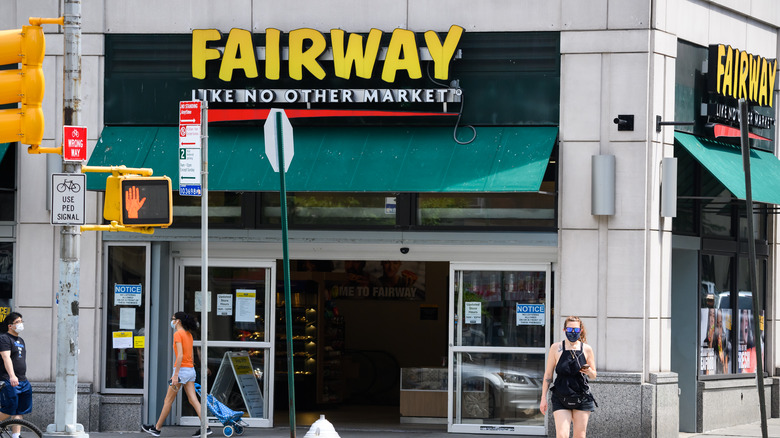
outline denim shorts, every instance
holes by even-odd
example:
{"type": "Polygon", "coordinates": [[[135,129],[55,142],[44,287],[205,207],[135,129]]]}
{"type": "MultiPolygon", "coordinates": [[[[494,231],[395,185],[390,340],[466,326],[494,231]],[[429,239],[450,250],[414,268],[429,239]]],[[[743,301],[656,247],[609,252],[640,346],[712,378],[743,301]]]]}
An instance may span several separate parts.
{"type": "MultiPolygon", "coordinates": [[[[190,382],[196,382],[196,375],[194,367],[181,367],[178,375],[179,379],[179,383],[184,384],[190,382]]],[[[173,370],[175,373],[175,366],[173,370]]]]}
{"type": "Polygon", "coordinates": [[[591,412],[595,411],[596,406],[594,398],[589,394],[585,395],[581,404],[575,409],[571,409],[563,406],[562,402],[558,398],[555,394],[552,394],[551,401],[552,408],[553,412],[559,410],[565,409],[574,410],[587,411],[591,412]]]}
{"type": "Polygon", "coordinates": [[[0,412],[11,416],[18,415],[24,415],[30,413],[32,409],[32,389],[30,383],[26,380],[21,380],[16,387],[11,386],[10,381],[5,381],[5,385],[0,392],[0,412]]]}

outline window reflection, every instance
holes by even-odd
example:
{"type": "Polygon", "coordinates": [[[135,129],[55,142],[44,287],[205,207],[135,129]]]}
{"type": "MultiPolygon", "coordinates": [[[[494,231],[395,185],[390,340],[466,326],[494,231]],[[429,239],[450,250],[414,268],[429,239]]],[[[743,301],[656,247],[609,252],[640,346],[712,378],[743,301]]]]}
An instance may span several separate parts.
{"type": "MultiPolygon", "coordinates": [[[[538,271],[463,271],[462,306],[457,312],[459,321],[459,345],[470,346],[544,347],[546,280],[546,273],[538,271]]],[[[456,281],[456,293],[461,293],[461,287],[456,281]]]]}
{"type": "MultiPolygon", "coordinates": [[[[252,341],[259,342],[266,341],[265,322],[265,295],[267,268],[241,267],[210,267],[208,280],[210,293],[207,299],[210,310],[208,322],[208,335],[210,341],[252,341]]],[[[184,311],[199,319],[202,301],[200,267],[189,266],[184,268],[184,311]]],[[[200,339],[199,332],[194,338],[200,339]]]]}
{"type": "Polygon", "coordinates": [[[544,354],[459,353],[455,357],[455,377],[460,380],[461,396],[460,411],[456,413],[463,422],[475,422],[485,424],[505,424],[544,425],[544,417],[539,409],[545,360],[544,354]]]}
{"type": "MultiPolygon", "coordinates": [[[[550,193],[474,194],[461,194],[421,193],[418,200],[417,221],[419,225],[432,227],[441,226],[466,226],[483,227],[487,226],[538,227],[555,227],[555,212],[556,198],[550,193]]],[[[544,182],[541,191],[554,191],[554,182],[544,182]]]]}
{"type": "MultiPolygon", "coordinates": [[[[287,194],[288,221],[290,225],[348,226],[395,226],[396,220],[395,195],[388,193],[370,193],[309,192],[287,194]]],[[[280,225],[281,208],[278,194],[268,194],[263,195],[262,221],[265,224],[280,225]]]]}

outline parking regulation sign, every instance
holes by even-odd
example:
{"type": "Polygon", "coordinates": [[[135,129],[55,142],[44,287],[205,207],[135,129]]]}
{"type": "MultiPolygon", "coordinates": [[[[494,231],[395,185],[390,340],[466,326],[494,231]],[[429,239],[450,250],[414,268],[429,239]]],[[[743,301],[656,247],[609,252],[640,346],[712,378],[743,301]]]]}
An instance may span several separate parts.
{"type": "Polygon", "coordinates": [[[201,153],[202,142],[201,135],[201,101],[181,101],[179,108],[179,148],[178,152],[179,162],[179,194],[183,196],[202,196],[202,181],[201,172],[202,168],[201,153]]]}

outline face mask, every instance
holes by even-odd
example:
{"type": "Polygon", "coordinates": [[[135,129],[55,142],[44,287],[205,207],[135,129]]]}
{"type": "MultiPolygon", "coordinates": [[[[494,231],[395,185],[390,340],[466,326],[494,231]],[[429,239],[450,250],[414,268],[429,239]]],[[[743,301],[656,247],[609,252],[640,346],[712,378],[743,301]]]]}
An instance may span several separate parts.
{"type": "Polygon", "coordinates": [[[173,319],[170,323],[171,327],[174,329],[176,329],[176,321],[174,320],[173,319]]]}
{"type": "Polygon", "coordinates": [[[579,339],[580,335],[580,333],[570,332],[566,332],[566,337],[569,341],[573,343],[577,341],[579,339]]]}
{"type": "Polygon", "coordinates": [[[24,330],[24,326],[23,323],[19,323],[15,325],[15,331],[18,333],[23,331],[24,330]]]}

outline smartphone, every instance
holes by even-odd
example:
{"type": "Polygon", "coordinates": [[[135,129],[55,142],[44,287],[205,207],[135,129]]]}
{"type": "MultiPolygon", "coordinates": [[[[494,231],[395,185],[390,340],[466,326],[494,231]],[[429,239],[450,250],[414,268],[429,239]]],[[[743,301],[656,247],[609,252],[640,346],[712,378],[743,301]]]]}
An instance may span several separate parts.
{"type": "MultiPolygon", "coordinates": [[[[172,379],[168,379],[168,385],[171,386],[172,384],[172,379]]],[[[181,379],[179,376],[177,379],[179,384],[181,384],[181,379]]]]}

